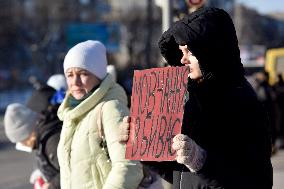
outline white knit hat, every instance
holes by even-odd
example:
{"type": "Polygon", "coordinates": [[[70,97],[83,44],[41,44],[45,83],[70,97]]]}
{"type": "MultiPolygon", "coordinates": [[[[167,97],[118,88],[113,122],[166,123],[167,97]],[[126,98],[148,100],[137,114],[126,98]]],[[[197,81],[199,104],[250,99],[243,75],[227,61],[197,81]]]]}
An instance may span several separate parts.
{"type": "Polygon", "coordinates": [[[64,74],[69,68],[74,67],[81,68],[86,70],[92,73],[97,77],[102,80],[106,75],[107,73],[106,69],[107,65],[106,50],[105,46],[100,42],[99,41],[87,40],[89,41],[82,42],[76,45],[70,49],[65,57],[64,62],[64,74]]]}
{"type": "Polygon", "coordinates": [[[5,112],[4,119],[4,126],[6,135],[10,141],[14,143],[19,142],[25,140],[29,137],[33,130],[38,118],[38,114],[34,112],[25,106],[21,104],[17,103],[13,103],[9,105],[8,105],[5,112]]]}
{"type": "Polygon", "coordinates": [[[47,81],[47,85],[53,88],[58,91],[58,90],[62,89],[67,90],[67,85],[65,76],[62,74],[55,74],[51,76],[50,76],[48,80],[47,81]]]}

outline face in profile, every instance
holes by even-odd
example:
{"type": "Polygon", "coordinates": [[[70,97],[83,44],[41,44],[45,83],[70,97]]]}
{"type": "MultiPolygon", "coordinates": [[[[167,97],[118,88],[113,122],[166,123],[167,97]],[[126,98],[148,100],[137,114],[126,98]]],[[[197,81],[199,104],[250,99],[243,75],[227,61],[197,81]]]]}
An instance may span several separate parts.
{"type": "Polygon", "coordinates": [[[100,81],[95,75],[88,71],[84,69],[78,68],[69,68],[66,72],[65,74],[67,82],[68,88],[68,89],[71,94],[76,100],[80,100],[81,99],[96,86],[100,83],[100,81]]]}
{"type": "Polygon", "coordinates": [[[190,79],[198,81],[202,79],[202,74],[200,69],[198,60],[197,59],[187,47],[187,45],[182,45],[184,46],[179,45],[179,49],[181,50],[183,55],[181,59],[181,63],[184,65],[189,66],[189,75],[190,79]]]}

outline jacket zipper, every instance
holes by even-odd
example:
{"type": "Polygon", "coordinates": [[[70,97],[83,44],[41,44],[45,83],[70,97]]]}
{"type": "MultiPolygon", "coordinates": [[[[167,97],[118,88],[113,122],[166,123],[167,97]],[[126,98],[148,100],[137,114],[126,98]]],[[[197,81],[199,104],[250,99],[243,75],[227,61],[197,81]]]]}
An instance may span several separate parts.
{"type": "Polygon", "coordinates": [[[182,189],[182,185],[183,175],[184,168],[182,168],[180,178],[179,189],[182,189]]]}

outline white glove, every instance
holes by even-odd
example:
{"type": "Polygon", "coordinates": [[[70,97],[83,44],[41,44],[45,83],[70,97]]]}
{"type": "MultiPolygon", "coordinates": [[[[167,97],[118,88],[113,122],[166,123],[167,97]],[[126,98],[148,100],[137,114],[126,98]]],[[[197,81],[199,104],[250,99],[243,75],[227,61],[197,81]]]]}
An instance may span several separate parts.
{"type": "Polygon", "coordinates": [[[39,169],[35,169],[35,171],[34,169],[30,176],[30,183],[33,184],[34,184],[36,180],[40,177],[41,177],[45,180],[44,176],[40,170],[39,169]]]}
{"type": "Polygon", "coordinates": [[[125,116],[123,119],[123,121],[119,126],[119,142],[124,143],[126,143],[127,142],[129,138],[130,126],[130,118],[129,116],[125,116]]]}
{"type": "Polygon", "coordinates": [[[178,134],[173,138],[173,143],[172,147],[175,151],[176,149],[176,155],[177,153],[176,159],[178,163],[183,164],[192,172],[196,172],[200,170],[205,162],[206,158],[206,153],[200,146],[195,143],[196,142],[187,136],[188,135],[178,134]]]}

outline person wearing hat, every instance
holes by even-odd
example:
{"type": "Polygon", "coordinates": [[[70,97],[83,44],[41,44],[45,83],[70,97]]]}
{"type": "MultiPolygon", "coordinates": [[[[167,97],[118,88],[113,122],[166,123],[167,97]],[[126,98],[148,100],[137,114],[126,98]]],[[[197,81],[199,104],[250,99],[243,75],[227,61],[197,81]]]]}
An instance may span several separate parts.
{"type": "Polygon", "coordinates": [[[51,76],[47,80],[46,84],[42,84],[37,88],[33,90],[31,95],[27,101],[27,106],[34,111],[40,113],[42,113],[47,110],[49,106],[53,106],[60,105],[62,102],[66,92],[67,88],[66,80],[64,75],[62,74],[55,74],[51,76]]]}
{"type": "Polygon", "coordinates": [[[47,85],[40,85],[42,86],[38,88],[33,90],[31,95],[28,99],[26,103],[27,106],[32,110],[38,113],[40,113],[46,110],[50,104],[50,102],[56,91],[55,89],[47,85]]]}
{"type": "Polygon", "coordinates": [[[62,89],[66,91],[67,89],[67,85],[66,80],[64,74],[55,74],[51,75],[48,79],[46,83],[47,85],[53,88],[57,91],[62,90],[62,89]]]}
{"type": "Polygon", "coordinates": [[[142,164],[138,161],[125,160],[125,145],[118,142],[119,135],[117,126],[121,123],[124,116],[129,114],[126,94],[122,87],[115,82],[110,74],[107,73],[106,47],[99,41],[88,40],[77,44],[69,50],[65,57],[63,65],[68,88],[66,95],[58,110],[58,116],[63,121],[63,125],[58,148],[58,157],[60,166],[61,182],[61,188],[65,189],[74,188],[95,188],[99,189],[103,188],[112,189],[132,189],[137,188],[143,177],[142,164]]]}
{"type": "MultiPolygon", "coordinates": [[[[62,74],[55,74],[50,76],[46,83],[35,89],[34,90],[31,95],[28,99],[26,105],[28,108],[37,113],[39,118],[37,122],[38,143],[42,146],[36,151],[38,162],[38,167],[41,167],[41,172],[48,178],[54,178],[54,186],[50,187],[60,187],[60,181],[59,166],[57,156],[57,147],[59,140],[62,127],[62,121],[60,121],[57,115],[58,107],[62,102],[64,98],[67,84],[66,83],[65,76],[62,74]],[[50,151],[57,157],[55,159],[53,154],[50,157],[54,158],[55,163],[56,161],[56,166],[53,166],[49,161],[45,161],[48,157],[45,152],[47,152],[50,151]]],[[[35,174],[38,170],[34,170],[35,174]]],[[[32,173],[31,178],[33,177],[32,173]]]]}
{"type": "MultiPolygon", "coordinates": [[[[241,61],[237,38],[234,25],[228,13],[221,9],[206,7],[201,7],[181,20],[176,22],[166,31],[162,35],[159,41],[160,52],[171,66],[189,66],[188,89],[189,97],[184,106],[184,116],[182,126],[182,134],[174,135],[172,147],[176,152],[176,161],[170,162],[151,162],[157,167],[160,174],[172,184],[174,189],[199,189],[204,188],[217,189],[271,189],[273,185],[271,159],[271,139],[267,114],[258,99],[255,92],[244,76],[244,70],[241,61]]],[[[129,121],[127,120],[120,125],[121,130],[120,141],[127,141],[129,133],[129,121]]]]}
{"type": "Polygon", "coordinates": [[[57,158],[57,145],[59,140],[61,127],[52,124],[52,128],[43,127],[42,124],[41,118],[39,113],[33,111],[25,105],[18,103],[13,103],[7,106],[4,117],[4,124],[5,132],[7,137],[12,143],[16,143],[16,149],[24,151],[29,152],[35,151],[37,163],[37,167],[40,171],[44,178],[45,182],[43,188],[54,189],[60,189],[60,181],[59,166],[57,158]]]}

